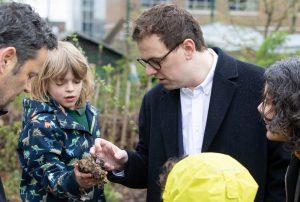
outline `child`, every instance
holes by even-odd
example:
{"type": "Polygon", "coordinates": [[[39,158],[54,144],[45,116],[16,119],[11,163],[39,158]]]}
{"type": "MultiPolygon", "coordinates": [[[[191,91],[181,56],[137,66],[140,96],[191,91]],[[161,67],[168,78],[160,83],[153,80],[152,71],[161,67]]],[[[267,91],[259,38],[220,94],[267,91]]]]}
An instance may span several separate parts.
{"type": "Polygon", "coordinates": [[[22,168],[22,175],[20,191],[22,201],[76,201],[80,200],[101,201],[105,201],[102,187],[98,187],[99,181],[95,180],[91,174],[79,173],[76,161],[89,154],[89,149],[94,144],[94,139],[100,136],[99,125],[98,120],[99,116],[97,110],[87,102],[93,89],[93,82],[92,74],[85,58],[78,49],[68,42],[59,42],[57,49],[48,52],[48,57],[42,69],[37,76],[33,80],[31,84],[31,94],[33,99],[25,99],[23,103],[24,107],[23,128],[20,135],[18,147],[18,153],[22,168]]]}
{"type": "Polygon", "coordinates": [[[267,131],[266,135],[269,140],[274,141],[281,141],[285,142],[286,149],[292,152],[292,157],[286,173],[285,183],[286,185],[287,202],[299,202],[300,200],[300,145],[300,58],[295,57],[278,62],[267,69],[264,75],[266,83],[265,84],[264,99],[257,108],[262,115],[266,124],[267,131]]]}
{"type": "Polygon", "coordinates": [[[257,184],[247,169],[234,159],[227,155],[219,153],[199,153],[201,154],[192,155],[185,158],[176,163],[175,159],[166,162],[163,173],[160,176],[160,184],[162,185],[163,197],[163,202],[183,202],[181,201],[194,202],[202,201],[209,202],[228,202],[232,201],[237,202],[253,202],[258,188],[257,184]]]}

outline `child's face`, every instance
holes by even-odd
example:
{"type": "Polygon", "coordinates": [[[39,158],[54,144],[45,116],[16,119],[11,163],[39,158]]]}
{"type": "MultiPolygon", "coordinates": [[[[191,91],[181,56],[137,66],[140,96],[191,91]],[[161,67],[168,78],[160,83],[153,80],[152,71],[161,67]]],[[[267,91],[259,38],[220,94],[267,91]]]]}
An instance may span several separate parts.
{"type": "Polygon", "coordinates": [[[79,98],[82,88],[82,80],[76,79],[73,74],[71,70],[69,70],[65,77],[62,78],[56,81],[50,81],[49,88],[49,94],[61,105],[65,108],[71,109],[75,109],[75,107],[76,103],[79,98]]]}

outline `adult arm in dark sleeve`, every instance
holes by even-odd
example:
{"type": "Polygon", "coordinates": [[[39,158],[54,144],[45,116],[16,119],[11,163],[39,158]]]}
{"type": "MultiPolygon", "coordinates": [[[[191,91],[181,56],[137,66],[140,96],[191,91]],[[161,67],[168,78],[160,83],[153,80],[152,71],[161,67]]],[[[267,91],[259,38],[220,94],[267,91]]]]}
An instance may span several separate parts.
{"type": "Polygon", "coordinates": [[[284,151],[283,146],[283,144],[279,142],[274,142],[268,141],[268,150],[269,154],[268,165],[268,179],[267,183],[265,199],[264,201],[269,202],[284,202],[286,201],[285,192],[285,184],[284,182],[286,170],[288,166],[290,159],[290,153],[286,151],[284,151]]]}

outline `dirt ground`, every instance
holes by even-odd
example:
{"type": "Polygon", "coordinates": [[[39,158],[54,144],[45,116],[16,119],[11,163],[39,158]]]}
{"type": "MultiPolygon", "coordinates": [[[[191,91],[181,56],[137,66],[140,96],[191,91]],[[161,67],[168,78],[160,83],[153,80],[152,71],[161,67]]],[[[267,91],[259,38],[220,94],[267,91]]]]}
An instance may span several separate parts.
{"type": "Polygon", "coordinates": [[[119,184],[113,184],[114,188],[120,193],[121,193],[123,197],[121,201],[128,202],[145,202],[146,200],[146,189],[131,189],[119,184]]]}

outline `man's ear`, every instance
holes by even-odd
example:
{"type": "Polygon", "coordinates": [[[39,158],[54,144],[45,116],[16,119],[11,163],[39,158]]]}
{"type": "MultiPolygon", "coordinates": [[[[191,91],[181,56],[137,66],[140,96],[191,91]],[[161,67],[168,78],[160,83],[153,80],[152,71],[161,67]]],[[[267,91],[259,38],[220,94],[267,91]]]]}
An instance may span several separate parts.
{"type": "Polygon", "coordinates": [[[195,44],[193,40],[191,39],[185,39],[183,43],[182,43],[183,45],[185,56],[187,59],[191,59],[193,55],[193,54],[196,50],[195,44]]]}
{"type": "Polygon", "coordinates": [[[1,48],[0,51],[0,74],[2,74],[7,66],[8,62],[12,60],[16,57],[16,49],[13,47],[4,47],[6,48],[1,48]]]}

